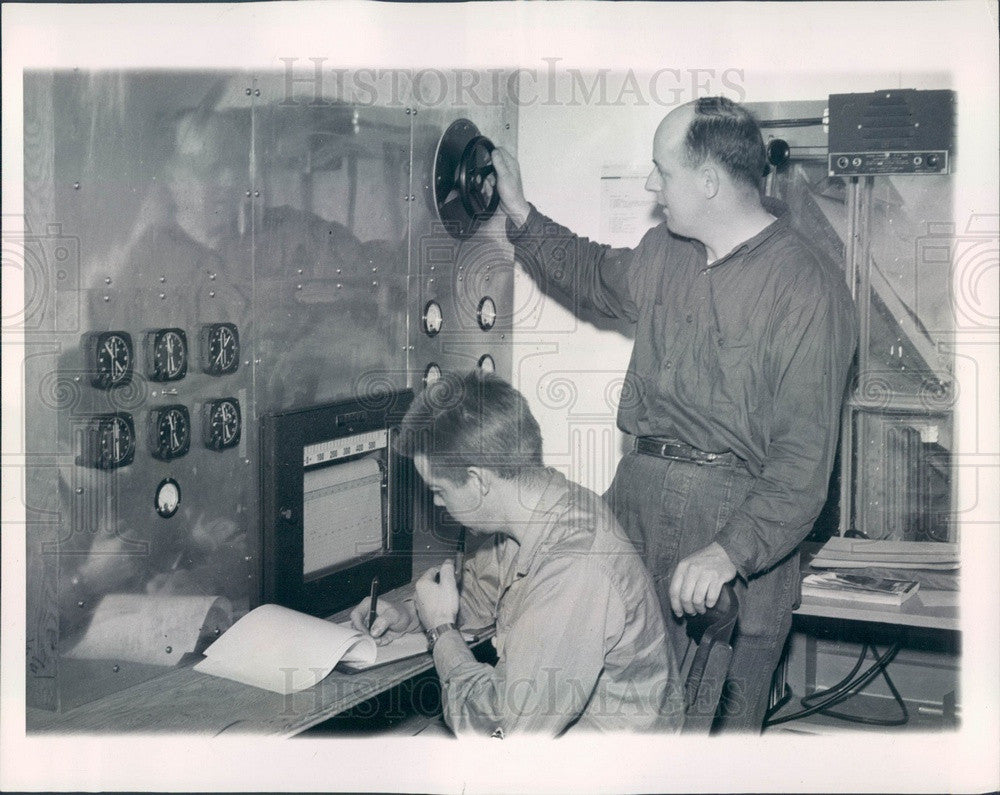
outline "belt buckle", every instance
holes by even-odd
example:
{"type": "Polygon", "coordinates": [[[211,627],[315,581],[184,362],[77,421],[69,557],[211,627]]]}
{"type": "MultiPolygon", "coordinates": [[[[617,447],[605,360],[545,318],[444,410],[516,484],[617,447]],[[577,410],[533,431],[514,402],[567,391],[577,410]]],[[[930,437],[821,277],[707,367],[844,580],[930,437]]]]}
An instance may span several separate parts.
{"type": "Polygon", "coordinates": [[[663,458],[668,458],[668,447],[670,446],[670,442],[662,442],[660,446],[660,450],[659,455],[663,458]]]}

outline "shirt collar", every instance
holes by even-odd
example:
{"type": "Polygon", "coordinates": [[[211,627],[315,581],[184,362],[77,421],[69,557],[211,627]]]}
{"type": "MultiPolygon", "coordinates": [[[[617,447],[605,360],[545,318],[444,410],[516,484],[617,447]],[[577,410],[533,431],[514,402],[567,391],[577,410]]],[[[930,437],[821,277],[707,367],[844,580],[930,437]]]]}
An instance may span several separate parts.
{"type": "Polygon", "coordinates": [[[568,489],[568,482],[562,474],[551,468],[547,470],[547,482],[543,485],[541,495],[528,522],[539,530],[536,532],[529,532],[520,544],[514,562],[517,575],[527,575],[540,548],[551,540],[551,516],[556,510],[560,510],[568,489]]]}
{"type": "Polygon", "coordinates": [[[715,267],[728,261],[737,256],[744,255],[758,248],[778,232],[787,228],[790,221],[788,206],[784,202],[764,195],[761,200],[761,204],[766,211],[775,217],[776,219],[754,236],[740,244],[724,256],[714,261],[709,267],[715,267]]]}

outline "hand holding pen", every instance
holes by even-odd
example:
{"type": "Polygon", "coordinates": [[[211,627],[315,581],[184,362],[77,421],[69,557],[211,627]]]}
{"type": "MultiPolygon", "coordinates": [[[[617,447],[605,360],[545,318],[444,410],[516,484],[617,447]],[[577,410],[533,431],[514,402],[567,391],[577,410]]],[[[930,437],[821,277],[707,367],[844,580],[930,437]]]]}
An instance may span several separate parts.
{"type": "Polygon", "coordinates": [[[416,631],[421,627],[412,602],[394,603],[378,595],[378,580],[373,581],[370,595],[353,609],[350,619],[353,629],[370,634],[378,645],[383,645],[406,633],[416,631]]]}
{"type": "Polygon", "coordinates": [[[377,606],[379,583],[378,577],[374,577],[371,583],[369,602],[369,610],[366,625],[367,632],[371,633],[377,614],[377,606]]]}

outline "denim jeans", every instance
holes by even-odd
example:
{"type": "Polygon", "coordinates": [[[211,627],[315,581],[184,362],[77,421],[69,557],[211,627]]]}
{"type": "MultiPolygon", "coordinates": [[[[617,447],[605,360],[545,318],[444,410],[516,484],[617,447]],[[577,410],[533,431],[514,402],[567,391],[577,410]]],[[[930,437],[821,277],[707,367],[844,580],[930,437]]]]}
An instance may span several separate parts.
{"type": "MultiPolygon", "coordinates": [[[[671,611],[669,597],[670,577],[678,561],[709,544],[753,486],[754,478],[743,467],[711,466],[659,458],[633,452],[626,454],[620,463],[613,482],[605,497],[652,574],[662,612],[678,659],[682,659],[688,643],[683,620],[676,619],[671,611]]],[[[721,731],[760,732],[765,716],[773,673],[780,659],[791,624],[793,606],[799,595],[799,557],[797,551],[766,571],[744,580],[739,576],[734,584],[740,605],[733,656],[714,728],[721,731]]]]}

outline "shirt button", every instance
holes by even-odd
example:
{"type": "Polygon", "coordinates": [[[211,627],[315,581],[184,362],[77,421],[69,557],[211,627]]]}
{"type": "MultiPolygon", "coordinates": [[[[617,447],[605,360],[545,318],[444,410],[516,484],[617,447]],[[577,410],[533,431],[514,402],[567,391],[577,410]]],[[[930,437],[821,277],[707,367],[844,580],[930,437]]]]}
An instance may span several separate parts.
{"type": "Polygon", "coordinates": [[[669,369],[671,367],[671,363],[668,359],[664,364],[665,369],[669,369]]]}
{"type": "Polygon", "coordinates": [[[688,314],[686,317],[687,324],[688,323],[692,323],[693,318],[692,314],[688,314]]]}

